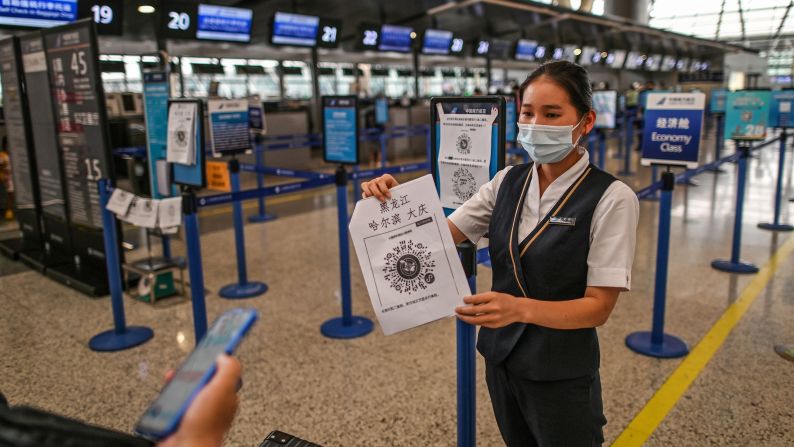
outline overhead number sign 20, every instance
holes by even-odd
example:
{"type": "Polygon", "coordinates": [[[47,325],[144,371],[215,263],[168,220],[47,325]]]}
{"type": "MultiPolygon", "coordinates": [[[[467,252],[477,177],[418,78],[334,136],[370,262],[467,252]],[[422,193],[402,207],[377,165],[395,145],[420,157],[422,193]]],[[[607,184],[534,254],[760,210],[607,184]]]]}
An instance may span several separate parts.
{"type": "Polygon", "coordinates": [[[184,12],[180,12],[170,11],[168,14],[169,17],[168,28],[179,31],[187,31],[190,27],[190,15],[184,12]]]}

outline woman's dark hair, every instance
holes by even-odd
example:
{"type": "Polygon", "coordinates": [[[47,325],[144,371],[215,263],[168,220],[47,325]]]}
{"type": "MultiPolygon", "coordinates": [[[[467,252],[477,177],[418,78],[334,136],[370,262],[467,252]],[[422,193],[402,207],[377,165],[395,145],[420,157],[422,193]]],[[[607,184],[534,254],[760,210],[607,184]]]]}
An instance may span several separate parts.
{"type": "Polygon", "coordinates": [[[592,109],[592,90],[586,70],[579,65],[566,61],[551,61],[543,64],[531,73],[523,82],[519,87],[520,101],[523,100],[523,95],[527,87],[533,82],[542,76],[546,76],[561,87],[567,92],[571,102],[577,110],[579,116],[583,116],[592,109]]]}

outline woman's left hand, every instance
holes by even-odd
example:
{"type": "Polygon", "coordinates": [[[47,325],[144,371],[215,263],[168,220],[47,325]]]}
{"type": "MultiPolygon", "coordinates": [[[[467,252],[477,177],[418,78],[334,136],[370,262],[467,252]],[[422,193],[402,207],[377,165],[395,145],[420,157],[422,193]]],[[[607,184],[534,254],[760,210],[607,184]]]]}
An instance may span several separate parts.
{"type": "Polygon", "coordinates": [[[497,292],[487,292],[466,297],[465,296],[464,301],[469,306],[458,306],[455,310],[458,318],[463,321],[470,324],[491,328],[497,328],[506,326],[513,323],[521,321],[521,300],[511,295],[497,292]]]}

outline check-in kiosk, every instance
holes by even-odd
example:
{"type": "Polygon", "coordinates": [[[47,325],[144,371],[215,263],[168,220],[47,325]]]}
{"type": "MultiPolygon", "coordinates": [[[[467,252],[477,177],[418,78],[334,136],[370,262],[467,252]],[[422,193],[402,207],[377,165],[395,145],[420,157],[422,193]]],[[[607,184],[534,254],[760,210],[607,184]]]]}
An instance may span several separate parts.
{"type": "MultiPolygon", "coordinates": [[[[22,252],[36,258],[41,256],[43,242],[40,223],[41,205],[38,188],[38,184],[35,180],[36,164],[27,100],[24,94],[24,78],[22,72],[22,63],[18,39],[14,36],[0,41],[0,74],[2,78],[3,108],[14,189],[14,207],[23,237],[0,241],[0,250],[13,259],[17,259],[22,252]]],[[[11,195],[11,190],[5,192],[11,195]]]]}

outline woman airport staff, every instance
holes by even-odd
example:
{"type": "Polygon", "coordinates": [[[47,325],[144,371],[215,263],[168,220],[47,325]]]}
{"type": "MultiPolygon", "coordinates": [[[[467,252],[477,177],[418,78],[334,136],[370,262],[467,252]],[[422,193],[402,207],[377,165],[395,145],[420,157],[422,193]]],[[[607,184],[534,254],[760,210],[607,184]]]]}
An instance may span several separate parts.
{"type": "MultiPolygon", "coordinates": [[[[499,429],[507,446],[594,446],[603,443],[603,416],[599,370],[600,356],[596,328],[606,322],[621,291],[629,291],[639,211],[637,196],[628,186],[590,164],[588,151],[576,145],[593,129],[595,120],[590,83],[586,70],[575,64],[559,60],[539,66],[520,86],[521,105],[518,141],[535,163],[504,168],[447,219],[456,244],[467,239],[475,243],[487,232],[493,272],[492,291],[464,298],[466,305],[455,309],[460,320],[480,326],[477,346],[486,363],[486,380],[499,429]]],[[[390,187],[398,185],[393,177],[386,175],[362,184],[363,196],[387,200],[390,187]]]]}

